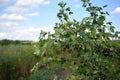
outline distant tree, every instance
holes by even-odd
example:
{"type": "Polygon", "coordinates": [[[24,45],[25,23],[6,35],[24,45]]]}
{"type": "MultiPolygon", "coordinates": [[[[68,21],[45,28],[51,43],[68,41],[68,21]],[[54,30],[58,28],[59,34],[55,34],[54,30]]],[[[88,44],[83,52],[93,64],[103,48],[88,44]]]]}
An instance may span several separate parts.
{"type": "Polygon", "coordinates": [[[4,39],[0,41],[0,43],[2,46],[11,44],[12,41],[10,40],[4,39]]]}

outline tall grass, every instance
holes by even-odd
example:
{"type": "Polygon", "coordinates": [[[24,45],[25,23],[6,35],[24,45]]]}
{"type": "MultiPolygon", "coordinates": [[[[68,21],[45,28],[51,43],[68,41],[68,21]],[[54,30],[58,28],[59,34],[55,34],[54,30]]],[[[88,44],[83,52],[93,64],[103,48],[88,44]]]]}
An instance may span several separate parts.
{"type": "Polygon", "coordinates": [[[0,46],[0,80],[19,80],[20,77],[24,77],[26,78],[30,75],[30,71],[32,67],[33,67],[36,62],[35,56],[33,55],[34,49],[32,45],[10,45],[6,46],[0,46]]]}

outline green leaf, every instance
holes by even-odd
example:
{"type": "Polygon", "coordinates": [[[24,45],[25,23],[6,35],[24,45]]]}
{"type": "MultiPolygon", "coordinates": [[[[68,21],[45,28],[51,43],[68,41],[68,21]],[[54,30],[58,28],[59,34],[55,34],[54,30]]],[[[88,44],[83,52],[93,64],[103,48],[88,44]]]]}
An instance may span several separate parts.
{"type": "Polygon", "coordinates": [[[66,2],[65,4],[63,1],[58,4],[58,5],[63,8],[64,7],[66,6],[66,2]]]}
{"type": "Polygon", "coordinates": [[[93,71],[93,74],[97,74],[99,72],[97,71],[93,71]]]}
{"type": "Polygon", "coordinates": [[[87,10],[86,11],[90,12],[91,10],[91,8],[89,7],[85,9],[87,10]]]}
{"type": "Polygon", "coordinates": [[[80,1],[86,2],[89,0],[82,0],[80,1]]]}
{"type": "Polygon", "coordinates": [[[111,25],[113,23],[111,22],[107,22],[107,24],[111,25]]]}
{"type": "Polygon", "coordinates": [[[114,32],[114,26],[110,26],[111,33],[112,32],[114,32]]]}
{"type": "Polygon", "coordinates": [[[88,5],[85,3],[84,2],[82,6],[85,7],[88,5]]]}
{"type": "Polygon", "coordinates": [[[70,7],[69,7],[65,9],[67,10],[65,11],[70,11],[70,7]]]}
{"type": "Polygon", "coordinates": [[[106,10],[106,14],[109,15],[111,15],[107,12],[106,10]]]}
{"type": "Polygon", "coordinates": [[[108,5],[104,5],[103,8],[106,8],[107,6],[108,5]]]}
{"type": "Polygon", "coordinates": [[[74,13],[73,12],[69,12],[70,15],[74,13]]]}
{"type": "Polygon", "coordinates": [[[67,14],[63,14],[64,18],[64,20],[68,21],[66,20],[68,20],[68,15],[67,14]]]}
{"type": "Polygon", "coordinates": [[[60,14],[64,13],[64,9],[60,9],[60,14]]]}
{"type": "Polygon", "coordinates": [[[58,13],[57,16],[60,20],[62,17],[61,13],[58,13]]]}

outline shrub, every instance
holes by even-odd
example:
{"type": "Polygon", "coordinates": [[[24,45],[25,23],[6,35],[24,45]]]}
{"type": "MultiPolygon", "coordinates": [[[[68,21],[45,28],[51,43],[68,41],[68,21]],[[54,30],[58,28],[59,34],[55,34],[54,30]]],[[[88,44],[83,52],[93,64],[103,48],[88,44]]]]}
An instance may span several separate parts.
{"type": "MultiPolygon", "coordinates": [[[[110,14],[106,11],[103,11],[103,9],[108,6],[106,5],[102,6],[104,7],[94,6],[92,4],[89,0],[80,0],[83,2],[83,6],[86,10],[86,11],[90,13],[90,16],[86,17],[80,22],[74,19],[73,20],[68,16],[74,13],[70,11],[70,7],[66,7],[66,3],[63,2],[63,1],[59,3],[60,9],[57,15],[57,16],[60,21],[59,23],[56,23],[54,29],[55,33],[51,34],[48,32],[41,31],[39,39],[39,46],[37,52],[35,52],[35,55],[38,56],[39,60],[35,66],[33,67],[32,72],[35,73],[41,71],[41,66],[42,66],[48,70],[48,72],[55,71],[55,67],[59,69],[62,68],[62,72],[54,73],[53,72],[53,77],[51,80],[55,79],[56,80],[60,80],[58,79],[62,78],[66,80],[76,80],[80,79],[87,80],[89,79],[94,80],[102,79],[100,80],[108,80],[119,79],[120,74],[118,72],[120,71],[119,66],[119,57],[116,53],[115,50],[117,50],[113,47],[114,43],[114,42],[110,40],[110,35],[106,31],[108,28],[110,34],[114,34],[114,26],[112,26],[112,22],[106,22],[106,16],[110,14]],[[66,71],[70,74],[63,77],[59,76],[59,74],[67,74],[66,71]]],[[[117,53],[119,54],[119,50],[117,53]]]]}

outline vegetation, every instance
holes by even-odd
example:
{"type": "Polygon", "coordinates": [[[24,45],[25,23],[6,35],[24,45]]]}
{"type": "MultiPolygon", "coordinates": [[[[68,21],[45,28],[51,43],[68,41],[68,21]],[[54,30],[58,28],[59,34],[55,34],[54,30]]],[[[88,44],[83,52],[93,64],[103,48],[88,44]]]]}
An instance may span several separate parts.
{"type": "Polygon", "coordinates": [[[31,68],[35,65],[36,61],[37,61],[34,55],[33,54],[34,50],[33,45],[5,45],[7,46],[3,45],[5,46],[0,46],[0,80],[18,80],[22,77],[26,78],[30,76],[30,72],[31,68]]]}
{"type": "MultiPolygon", "coordinates": [[[[0,46],[0,80],[49,80],[53,78],[53,73],[56,79],[58,75],[59,78],[63,77],[62,78],[64,78],[66,76],[68,76],[70,72],[68,71],[62,71],[65,70],[62,66],[60,59],[59,61],[59,65],[55,64],[52,66],[55,66],[51,69],[50,70],[44,67],[46,65],[40,65],[39,70],[39,71],[33,74],[30,73],[32,72],[30,72],[33,67],[37,61],[36,57],[37,58],[38,58],[37,56],[35,57],[32,53],[34,52],[35,48],[33,48],[33,45],[9,45],[5,46],[0,46]]],[[[120,41],[111,41],[110,43],[113,45],[114,49],[113,54],[117,54],[113,56],[115,57],[111,59],[115,60],[111,62],[114,62],[115,64],[114,68],[118,68],[117,69],[119,72],[120,65],[119,61],[120,57],[118,56],[120,56],[119,51],[120,53],[120,41]]],[[[67,58],[68,59],[69,59],[68,54],[61,54],[60,58],[61,56],[62,58],[62,56],[67,58]],[[66,56],[63,55],[68,55],[66,56]]],[[[108,56],[107,58],[109,58],[108,56]]],[[[73,77],[74,79],[74,76],[73,77]]],[[[119,76],[118,77],[119,79],[119,76]]]]}
{"type": "MultiPolygon", "coordinates": [[[[102,6],[104,7],[94,6],[92,4],[89,0],[80,0],[83,2],[83,6],[90,15],[91,16],[86,17],[80,22],[74,19],[72,21],[70,17],[69,16],[74,13],[70,11],[70,7],[66,7],[66,3],[63,2],[63,1],[59,3],[60,9],[57,15],[57,16],[60,21],[59,23],[56,23],[54,29],[55,33],[51,34],[48,32],[41,31],[39,39],[39,45],[38,49],[35,53],[36,56],[38,56],[39,60],[34,67],[33,66],[32,72],[36,74],[40,72],[42,69],[47,70],[47,73],[52,74],[48,77],[44,77],[48,79],[44,79],[46,80],[60,80],[58,79],[67,80],[114,80],[112,79],[118,80],[120,75],[119,70],[120,72],[119,58],[120,60],[119,53],[119,48],[115,47],[117,42],[111,41],[110,39],[111,35],[110,34],[114,35],[114,26],[112,26],[112,22],[107,22],[106,20],[106,16],[110,14],[106,11],[104,11],[104,8],[108,6],[106,5],[102,6]],[[108,32],[105,31],[109,31],[109,34],[108,33],[108,32]]],[[[40,78],[36,79],[34,80],[40,80],[38,79],[40,78]]],[[[119,44],[116,46],[120,46],[119,44]]]]}
{"type": "Polygon", "coordinates": [[[119,63],[120,57],[120,41],[118,40],[111,40],[111,34],[116,38],[118,37],[117,36],[114,31],[114,26],[112,26],[112,22],[107,22],[106,20],[106,16],[110,14],[106,11],[104,11],[104,8],[107,7],[106,5],[102,7],[92,5],[89,0],[80,0],[83,2],[83,6],[88,13],[90,13],[90,16],[86,17],[80,22],[74,19],[72,21],[70,17],[73,13],[72,11],[71,13],[70,7],[66,7],[67,4],[63,2],[63,1],[59,3],[60,9],[57,15],[57,16],[60,21],[61,22],[56,23],[54,29],[55,33],[51,34],[52,33],[48,32],[41,31],[39,39],[39,41],[34,48],[31,42],[28,46],[28,44],[20,44],[22,43],[16,45],[16,41],[10,42],[7,41],[9,40],[4,40],[0,42],[1,43],[0,50],[0,80],[119,80],[120,73],[120,61],[119,63]],[[5,43],[8,42],[7,44],[5,43]]]}
{"type": "Polygon", "coordinates": [[[4,40],[0,40],[0,46],[11,45],[11,44],[14,45],[12,44],[16,45],[20,44],[27,45],[25,44],[29,45],[27,44],[33,44],[33,42],[31,41],[26,41],[28,40],[24,41],[18,40],[14,40],[2,39],[4,40]]]}

